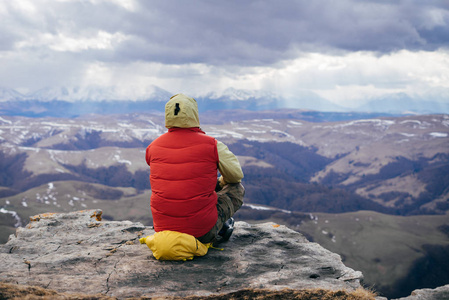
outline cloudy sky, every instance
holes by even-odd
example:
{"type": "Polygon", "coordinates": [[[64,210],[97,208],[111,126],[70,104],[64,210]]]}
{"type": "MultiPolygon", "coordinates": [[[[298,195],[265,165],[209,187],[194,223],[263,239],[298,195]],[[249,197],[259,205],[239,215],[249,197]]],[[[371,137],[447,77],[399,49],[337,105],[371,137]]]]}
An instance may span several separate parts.
{"type": "Polygon", "coordinates": [[[193,0],[187,1],[161,0],[0,0],[0,87],[14,89],[22,93],[30,93],[46,87],[113,87],[114,92],[136,100],[146,96],[157,86],[172,93],[183,92],[196,97],[212,91],[219,93],[228,88],[269,91],[284,96],[289,96],[310,91],[339,105],[354,106],[376,97],[400,93],[423,98],[433,98],[439,101],[449,101],[449,1],[393,1],[381,0],[365,1],[337,0],[291,1],[193,0]]]}

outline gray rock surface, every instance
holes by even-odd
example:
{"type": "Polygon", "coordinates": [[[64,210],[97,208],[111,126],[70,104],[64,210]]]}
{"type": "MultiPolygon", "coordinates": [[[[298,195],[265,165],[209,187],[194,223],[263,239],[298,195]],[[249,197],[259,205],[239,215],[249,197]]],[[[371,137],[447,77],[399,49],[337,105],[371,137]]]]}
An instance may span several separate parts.
{"type": "Polygon", "coordinates": [[[410,296],[402,298],[396,299],[399,300],[448,300],[449,298],[449,285],[445,285],[434,289],[420,289],[414,290],[410,296]]]}
{"type": "Polygon", "coordinates": [[[88,210],[69,213],[42,214],[31,218],[31,222],[24,228],[19,228],[6,244],[0,246],[0,281],[26,285],[33,285],[64,292],[95,294],[99,293],[120,298],[144,296],[169,296],[208,295],[216,293],[226,293],[248,288],[282,289],[286,287],[294,289],[317,288],[352,291],[360,287],[362,273],[346,267],[342,262],[340,256],[323,248],[318,244],[309,242],[304,236],[286,227],[269,223],[250,225],[244,222],[236,222],[236,227],[230,240],[222,245],[225,250],[210,249],[205,257],[197,257],[191,261],[156,261],[147,246],[139,243],[138,238],[155,233],[152,228],[128,221],[101,221],[101,210],[88,210]]]}

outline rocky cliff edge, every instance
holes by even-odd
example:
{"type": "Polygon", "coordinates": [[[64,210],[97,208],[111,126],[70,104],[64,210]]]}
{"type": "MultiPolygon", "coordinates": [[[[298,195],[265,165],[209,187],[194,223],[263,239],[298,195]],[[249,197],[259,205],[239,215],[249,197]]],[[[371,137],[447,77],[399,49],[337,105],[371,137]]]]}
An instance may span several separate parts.
{"type": "Polygon", "coordinates": [[[65,293],[101,294],[118,298],[137,297],[176,296],[205,296],[220,293],[229,293],[248,288],[278,290],[285,288],[296,289],[316,288],[320,289],[353,291],[361,287],[362,273],[346,267],[342,262],[340,256],[325,249],[318,244],[309,242],[304,236],[284,226],[268,223],[253,225],[243,222],[236,222],[236,227],[230,240],[222,245],[223,250],[210,249],[206,256],[183,262],[173,261],[156,261],[147,246],[139,243],[139,237],[153,234],[154,230],[141,224],[128,221],[107,221],[101,219],[102,210],[88,210],[70,213],[51,213],[34,216],[25,228],[18,228],[16,234],[11,236],[8,242],[0,246],[0,281],[23,285],[37,286],[65,293]]]}

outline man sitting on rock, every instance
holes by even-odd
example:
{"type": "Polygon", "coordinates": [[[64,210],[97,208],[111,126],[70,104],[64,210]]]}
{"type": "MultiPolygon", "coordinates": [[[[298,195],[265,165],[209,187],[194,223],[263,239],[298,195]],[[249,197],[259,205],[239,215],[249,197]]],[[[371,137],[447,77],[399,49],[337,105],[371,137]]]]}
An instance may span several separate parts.
{"type": "Polygon", "coordinates": [[[146,149],[146,161],[150,167],[151,201],[151,207],[154,228],[156,232],[167,230],[190,234],[203,243],[220,242],[228,240],[232,233],[234,221],[232,217],[237,210],[242,206],[245,191],[240,182],[243,177],[242,169],[235,155],[222,143],[207,135],[200,129],[198,108],[197,103],[194,99],[183,94],[178,94],[171,97],[165,107],[165,125],[168,131],[153,141],[146,149]],[[217,184],[217,168],[221,175],[217,184]]]}

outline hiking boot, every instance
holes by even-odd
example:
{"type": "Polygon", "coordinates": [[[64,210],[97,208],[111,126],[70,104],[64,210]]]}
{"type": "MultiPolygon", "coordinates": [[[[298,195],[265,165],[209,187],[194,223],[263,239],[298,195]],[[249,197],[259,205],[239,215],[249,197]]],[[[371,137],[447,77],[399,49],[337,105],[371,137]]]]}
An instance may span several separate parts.
{"type": "Polygon", "coordinates": [[[222,238],[218,240],[220,243],[223,242],[228,241],[233,232],[234,226],[234,218],[231,217],[231,218],[226,221],[222,228],[218,233],[218,235],[222,238]]]}

